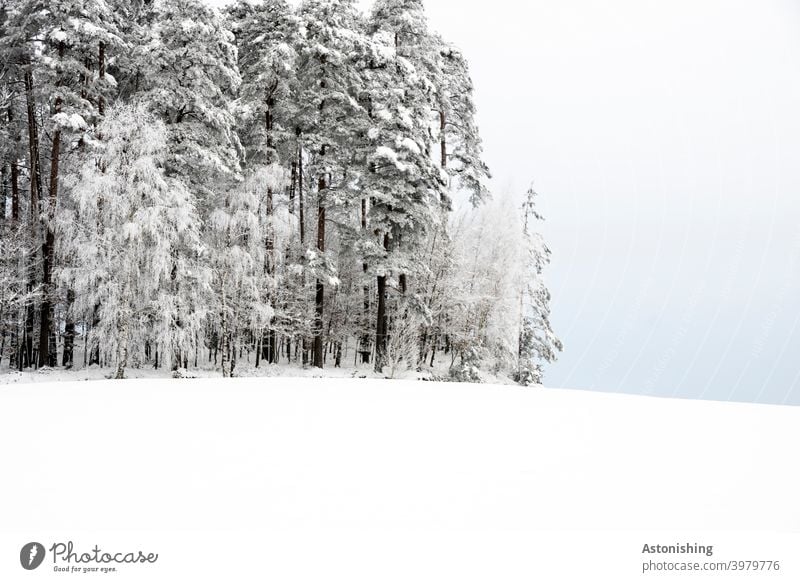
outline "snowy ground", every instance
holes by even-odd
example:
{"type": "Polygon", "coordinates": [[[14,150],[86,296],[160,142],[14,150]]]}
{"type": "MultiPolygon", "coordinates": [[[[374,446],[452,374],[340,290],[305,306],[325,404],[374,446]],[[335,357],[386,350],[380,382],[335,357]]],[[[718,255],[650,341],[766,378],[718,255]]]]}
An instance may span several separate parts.
{"type": "MultiPolygon", "coordinates": [[[[311,366],[284,360],[277,364],[265,364],[255,367],[255,354],[247,352],[240,357],[236,364],[234,375],[240,377],[265,377],[328,378],[384,378],[416,380],[448,377],[452,354],[440,353],[433,366],[423,365],[421,370],[407,370],[401,364],[394,369],[389,366],[384,367],[384,374],[375,374],[372,364],[356,364],[354,350],[345,348],[341,367],[334,367],[331,354],[323,371],[311,366]]],[[[105,380],[114,374],[115,368],[109,366],[85,365],[84,351],[79,345],[75,351],[76,367],[71,369],[43,367],[37,370],[28,368],[21,372],[14,369],[9,369],[7,359],[0,366],[0,385],[5,384],[97,380],[105,380]]],[[[150,365],[140,368],[127,368],[125,373],[127,379],[167,379],[172,377],[172,372],[166,368],[155,369],[150,365]]],[[[191,367],[185,374],[193,378],[221,378],[221,368],[206,358],[201,358],[200,365],[191,367]]],[[[514,384],[513,380],[502,374],[496,375],[487,370],[477,370],[482,382],[498,384],[514,384]]]]}
{"type": "MultiPolygon", "coordinates": [[[[796,458],[800,434],[800,408],[681,400],[504,386],[360,379],[246,378],[226,381],[208,378],[46,383],[0,385],[0,581],[61,578],[48,557],[38,571],[21,570],[18,556],[23,543],[73,540],[78,546],[157,551],[161,556],[156,564],[130,565],[113,574],[85,574],[119,580],[639,580],[642,543],[714,542],[722,559],[783,559],[783,569],[764,580],[796,580],[800,570],[800,469],[796,458]]],[[[694,575],[693,580],[729,578],[694,575]]]]}

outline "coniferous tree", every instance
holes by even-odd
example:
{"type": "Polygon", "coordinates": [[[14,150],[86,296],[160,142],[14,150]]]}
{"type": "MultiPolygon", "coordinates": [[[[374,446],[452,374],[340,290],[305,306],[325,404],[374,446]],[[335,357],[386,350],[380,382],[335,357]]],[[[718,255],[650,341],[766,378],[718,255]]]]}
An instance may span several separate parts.
{"type": "Polygon", "coordinates": [[[540,234],[534,230],[534,224],[543,219],[536,209],[536,200],[537,194],[532,186],[527,190],[525,200],[522,207],[523,219],[522,258],[522,288],[520,294],[520,327],[518,347],[518,360],[516,380],[523,385],[540,384],[542,380],[542,363],[554,361],[558,352],[562,350],[562,344],[553,331],[550,322],[550,293],[542,278],[543,270],[550,260],[550,251],[540,234]]]}
{"type": "Polygon", "coordinates": [[[297,124],[301,146],[308,154],[307,171],[317,185],[316,224],[316,246],[306,252],[308,270],[316,279],[315,289],[313,331],[313,366],[323,368],[325,283],[337,284],[335,263],[326,249],[328,223],[339,219],[337,214],[352,202],[351,169],[359,126],[364,124],[364,110],[358,100],[362,82],[360,72],[365,40],[361,31],[361,22],[352,0],[307,0],[300,6],[298,14],[304,31],[298,41],[298,104],[297,124]]]}
{"type": "Polygon", "coordinates": [[[38,365],[56,365],[56,343],[53,319],[54,308],[58,298],[53,284],[55,241],[54,222],[58,204],[62,155],[65,148],[81,147],[84,132],[95,119],[105,94],[111,90],[108,80],[93,74],[99,47],[121,45],[113,9],[103,0],[87,3],[80,0],[20,0],[8,21],[6,47],[11,47],[6,52],[21,69],[26,93],[29,140],[29,160],[31,191],[31,208],[41,221],[41,277],[42,291],[39,314],[38,365]],[[46,178],[47,197],[43,196],[45,184],[41,153],[49,157],[49,171],[46,178]],[[49,144],[40,144],[42,135],[49,136],[49,144]]]}
{"type": "MultiPolygon", "coordinates": [[[[219,12],[199,0],[161,0],[154,4],[144,42],[137,54],[136,68],[140,76],[138,98],[166,123],[168,139],[167,176],[181,180],[188,189],[203,224],[212,224],[208,219],[215,209],[223,207],[229,191],[239,180],[238,142],[234,129],[232,98],[240,83],[233,34],[227,30],[219,12]]],[[[190,355],[197,353],[206,308],[220,313],[225,310],[225,284],[209,267],[219,253],[225,253],[224,242],[209,231],[203,247],[174,248],[172,302],[176,324],[181,331],[175,338],[173,370],[188,365],[190,355]],[[203,259],[207,253],[211,260],[203,259]]]]}
{"type": "Polygon", "coordinates": [[[434,41],[438,54],[431,65],[436,89],[436,98],[437,134],[439,142],[440,166],[445,169],[451,179],[451,187],[453,191],[463,191],[467,194],[472,205],[475,206],[487,200],[489,196],[486,180],[489,176],[489,170],[482,158],[482,143],[475,118],[474,91],[467,61],[458,49],[436,36],[434,41]]]}
{"type": "Polygon", "coordinates": [[[423,64],[426,52],[431,50],[426,23],[420,2],[415,0],[397,3],[379,1],[375,6],[369,23],[375,47],[367,69],[370,124],[368,143],[374,149],[367,157],[368,170],[363,181],[371,203],[368,220],[378,240],[372,247],[371,259],[377,278],[376,347],[375,371],[380,372],[383,365],[390,318],[386,312],[387,286],[391,274],[395,273],[397,293],[404,299],[408,289],[408,272],[420,273],[422,265],[414,260],[424,239],[441,217],[438,211],[439,202],[445,195],[443,176],[431,156],[429,147],[432,85],[423,64]]]}
{"type": "MultiPolygon", "coordinates": [[[[251,180],[258,176],[264,176],[265,168],[275,165],[268,173],[274,174],[277,167],[290,161],[293,169],[286,207],[293,215],[293,197],[296,185],[296,135],[292,124],[297,108],[294,98],[296,87],[295,67],[296,55],[293,44],[298,37],[299,23],[286,0],[269,0],[256,4],[240,0],[227,9],[228,23],[235,36],[238,49],[238,64],[242,77],[237,104],[237,131],[243,148],[245,173],[251,180]]],[[[279,300],[280,289],[295,283],[277,271],[278,264],[290,249],[280,249],[277,244],[276,220],[279,213],[277,196],[284,183],[272,184],[268,179],[259,199],[265,214],[264,251],[264,291],[273,310],[273,316],[268,323],[268,331],[256,330],[261,347],[256,356],[257,363],[263,358],[270,363],[276,363],[278,356],[278,328],[290,318],[285,300],[279,300]]]]}

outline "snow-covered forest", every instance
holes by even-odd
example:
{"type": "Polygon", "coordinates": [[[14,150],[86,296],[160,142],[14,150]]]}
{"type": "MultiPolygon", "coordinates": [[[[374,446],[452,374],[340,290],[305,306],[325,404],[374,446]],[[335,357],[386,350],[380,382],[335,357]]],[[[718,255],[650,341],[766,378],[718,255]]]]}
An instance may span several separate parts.
{"type": "Polygon", "coordinates": [[[492,198],[477,124],[468,64],[462,53],[427,26],[421,0],[378,0],[367,14],[359,11],[352,0],[306,0],[297,6],[283,0],[237,1],[221,12],[198,0],[0,0],[0,162],[2,166],[0,221],[0,369],[11,370],[99,367],[119,379],[129,370],[148,368],[179,375],[193,369],[215,370],[225,376],[273,364],[312,368],[357,367],[391,378],[411,370],[437,378],[479,382],[486,373],[526,384],[540,383],[544,366],[562,348],[549,323],[550,296],[541,276],[550,254],[537,229],[536,193],[492,198]]]}

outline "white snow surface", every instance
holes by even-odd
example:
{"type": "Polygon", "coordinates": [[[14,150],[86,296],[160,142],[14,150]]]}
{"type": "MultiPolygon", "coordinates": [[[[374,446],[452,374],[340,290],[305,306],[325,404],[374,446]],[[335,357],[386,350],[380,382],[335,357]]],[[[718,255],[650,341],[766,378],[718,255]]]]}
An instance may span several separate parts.
{"type": "MultiPolygon", "coordinates": [[[[670,531],[737,531],[800,532],[800,473],[796,459],[800,433],[800,408],[659,398],[512,386],[348,378],[272,378],[148,380],[0,384],[0,534],[22,543],[57,532],[98,532],[100,542],[123,532],[182,532],[189,537],[210,531],[231,545],[276,531],[287,556],[302,551],[321,552],[358,531],[363,549],[386,535],[395,535],[383,558],[404,561],[403,576],[378,575],[350,567],[351,579],[448,579],[412,569],[424,548],[410,545],[470,533],[518,541],[541,532],[670,531]]],[[[469,573],[470,552],[455,560],[469,573]]],[[[642,538],[630,553],[634,572],[642,538]]],[[[157,538],[141,536],[137,548],[157,538]]],[[[161,541],[163,554],[169,556],[169,543],[161,541]]],[[[436,564],[436,551],[425,558],[436,564]]]]}

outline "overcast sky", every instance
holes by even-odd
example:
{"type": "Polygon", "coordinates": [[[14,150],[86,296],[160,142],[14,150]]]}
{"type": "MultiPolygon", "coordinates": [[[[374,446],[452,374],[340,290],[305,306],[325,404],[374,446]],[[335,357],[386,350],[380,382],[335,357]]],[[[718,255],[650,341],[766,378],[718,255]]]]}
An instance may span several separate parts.
{"type": "Polygon", "coordinates": [[[521,193],[533,179],[547,220],[543,228],[554,255],[548,275],[553,296],[553,322],[566,347],[558,363],[547,368],[546,385],[674,396],[800,404],[800,35],[800,3],[795,0],[616,0],[612,2],[583,0],[428,0],[426,5],[431,26],[461,48],[469,60],[476,89],[479,120],[496,196],[521,193]]]}

